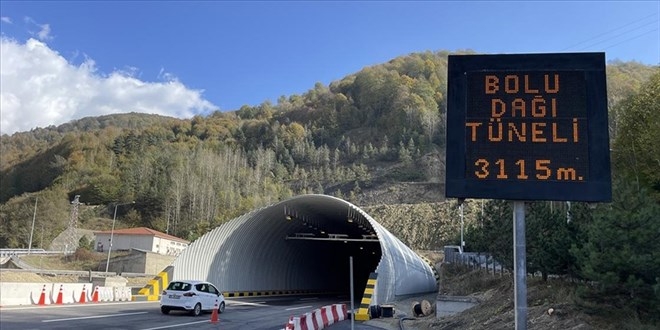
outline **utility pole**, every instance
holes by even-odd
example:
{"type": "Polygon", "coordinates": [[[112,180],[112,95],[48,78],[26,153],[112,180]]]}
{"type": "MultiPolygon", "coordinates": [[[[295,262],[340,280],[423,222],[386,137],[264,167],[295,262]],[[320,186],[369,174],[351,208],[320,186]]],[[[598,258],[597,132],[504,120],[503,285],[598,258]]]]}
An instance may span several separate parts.
{"type": "Polygon", "coordinates": [[[38,197],[35,198],[35,203],[33,217],[31,229],[30,234],[28,249],[28,255],[31,254],[31,249],[32,245],[33,235],[35,223],[37,208],[38,197]]]}
{"type": "Polygon", "coordinates": [[[113,240],[115,224],[116,220],[117,210],[118,206],[132,204],[136,202],[132,200],[132,202],[120,204],[115,204],[113,218],[112,224],[111,235],[109,241],[108,252],[107,256],[105,272],[107,273],[109,269],[109,263],[113,244],[113,240]]]}

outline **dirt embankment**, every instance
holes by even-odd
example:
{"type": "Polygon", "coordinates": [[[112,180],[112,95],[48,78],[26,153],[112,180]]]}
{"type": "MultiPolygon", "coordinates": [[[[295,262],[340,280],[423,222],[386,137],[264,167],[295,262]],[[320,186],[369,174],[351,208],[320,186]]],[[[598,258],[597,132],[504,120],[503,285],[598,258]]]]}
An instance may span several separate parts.
{"type": "MultiPolygon", "coordinates": [[[[515,328],[514,290],[513,277],[487,274],[479,270],[469,270],[446,264],[438,263],[441,282],[439,293],[420,295],[399,300],[394,303],[395,309],[394,317],[373,319],[366,323],[388,330],[411,329],[421,330],[438,329],[503,330],[509,330],[515,328]],[[467,296],[480,301],[478,305],[461,313],[441,318],[436,317],[435,310],[438,294],[453,296],[467,296]],[[434,310],[430,315],[415,317],[413,310],[414,303],[425,299],[430,301],[434,310]]],[[[528,329],[532,330],[561,329],[578,329],[582,330],[597,329],[623,329],[620,322],[614,323],[602,320],[588,314],[576,304],[575,285],[561,280],[544,282],[538,278],[530,278],[527,282],[527,295],[528,307],[527,311],[528,329]]]]}

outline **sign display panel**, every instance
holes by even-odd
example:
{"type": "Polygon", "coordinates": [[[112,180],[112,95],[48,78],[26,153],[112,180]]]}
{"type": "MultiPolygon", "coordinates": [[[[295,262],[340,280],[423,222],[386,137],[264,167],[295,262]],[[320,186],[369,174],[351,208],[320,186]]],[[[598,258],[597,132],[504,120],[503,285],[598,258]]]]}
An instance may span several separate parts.
{"type": "Polygon", "coordinates": [[[460,55],[449,57],[446,196],[462,198],[487,198],[521,200],[611,201],[611,188],[604,57],[603,53],[579,53],[573,54],[460,55]]]}

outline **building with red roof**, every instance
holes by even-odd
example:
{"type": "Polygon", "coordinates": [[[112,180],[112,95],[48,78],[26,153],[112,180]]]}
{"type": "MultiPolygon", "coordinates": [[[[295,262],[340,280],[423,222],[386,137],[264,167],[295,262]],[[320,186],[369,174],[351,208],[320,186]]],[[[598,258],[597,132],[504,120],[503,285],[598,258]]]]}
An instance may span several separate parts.
{"type": "Polygon", "coordinates": [[[116,229],[113,231],[95,231],[95,246],[98,251],[107,251],[110,244],[110,239],[112,235],[112,251],[118,251],[134,249],[157,253],[163,255],[178,256],[190,243],[189,241],[145,227],[137,227],[139,228],[116,229]]]}

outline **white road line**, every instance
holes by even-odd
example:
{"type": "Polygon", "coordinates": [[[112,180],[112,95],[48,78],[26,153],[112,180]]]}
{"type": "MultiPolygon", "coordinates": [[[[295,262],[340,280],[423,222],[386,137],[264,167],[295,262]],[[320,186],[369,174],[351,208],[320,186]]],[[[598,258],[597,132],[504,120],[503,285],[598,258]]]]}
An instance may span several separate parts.
{"type": "Polygon", "coordinates": [[[308,305],[310,306],[305,306],[290,308],[284,309],[288,311],[290,310],[294,310],[301,309],[310,308],[314,306],[308,305]]]}
{"type": "Polygon", "coordinates": [[[112,314],[102,315],[90,316],[82,317],[66,318],[62,319],[44,320],[40,321],[43,323],[59,322],[66,321],[78,320],[89,319],[105,318],[110,317],[124,316],[131,315],[147,314],[149,312],[135,312],[133,313],[124,313],[112,314]]]}
{"type": "Polygon", "coordinates": [[[150,328],[140,329],[143,330],[153,330],[162,329],[179,327],[196,324],[204,323],[208,323],[211,321],[207,320],[203,320],[205,321],[200,321],[184,323],[180,324],[170,325],[163,326],[150,328]]]}
{"type": "Polygon", "coordinates": [[[316,300],[320,299],[317,297],[314,297],[310,298],[304,298],[298,299],[301,301],[305,301],[316,300]]]}
{"type": "Polygon", "coordinates": [[[256,306],[263,307],[268,306],[265,301],[263,302],[241,302],[237,301],[225,300],[226,301],[228,306],[256,306]]]}

